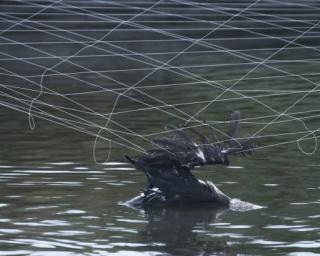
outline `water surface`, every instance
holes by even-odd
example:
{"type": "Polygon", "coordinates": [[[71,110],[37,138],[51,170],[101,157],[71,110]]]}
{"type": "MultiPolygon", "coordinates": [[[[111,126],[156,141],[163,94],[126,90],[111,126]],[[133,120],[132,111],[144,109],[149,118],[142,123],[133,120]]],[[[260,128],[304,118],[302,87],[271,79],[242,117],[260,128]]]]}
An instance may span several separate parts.
{"type": "MultiPolygon", "coordinates": [[[[119,1],[120,6],[108,1],[64,1],[17,25],[20,19],[25,19],[50,2],[34,1],[28,3],[4,1],[0,3],[2,21],[0,25],[3,32],[0,36],[1,49],[0,174],[0,255],[217,255],[320,255],[320,212],[319,151],[308,155],[317,146],[310,132],[319,128],[319,93],[317,88],[300,101],[298,100],[319,84],[319,27],[302,34],[316,23],[320,13],[316,2],[305,1],[306,6],[292,3],[288,6],[271,1],[262,1],[243,16],[236,18],[203,39],[204,44],[193,46],[170,63],[173,67],[157,70],[134,87],[120,97],[109,127],[112,131],[101,130],[104,126],[119,92],[123,92],[161,65],[159,61],[167,61],[192,43],[192,39],[199,39],[228,19],[235,10],[230,8],[244,8],[249,5],[247,1],[206,3],[207,9],[165,0],[153,9],[159,13],[147,13],[134,19],[139,26],[122,25],[105,38],[100,39],[119,23],[115,18],[129,19],[156,2],[119,1]],[[182,124],[217,96],[215,101],[196,117],[217,129],[227,131],[230,111],[240,110],[245,121],[242,126],[244,135],[255,133],[283,111],[297,102],[288,112],[301,121],[282,116],[258,134],[256,154],[247,158],[234,158],[229,168],[217,166],[198,169],[194,172],[197,177],[213,181],[225,194],[265,207],[256,211],[240,212],[199,207],[143,210],[132,209],[122,204],[139,193],[145,182],[144,175],[125,162],[123,154],[138,155],[140,150],[150,148],[151,135],[161,132],[166,123],[182,124]],[[296,40],[269,59],[268,66],[262,65],[235,86],[236,93],[226,92],[220,86],[230,86],[266,58],[287,44],[287,40],[296,40]],[[28,114],[31,101],[39,95],[31,110],[35,121],[35,130],[30,130],[28,114]],[[94,162],[93,149],[95,136],[99,131],[102,138],[97,141],[95,155],[99,164],[94,162]],[[109,143],[105,139],[112,139],[110,159],[105,161],[110,152],[109,143]],[[77,55],[58,64],[62,59],[75,54],[82,49],[77,55]],[[301,142],[300,149],[295,141],[300,138],[308,138],[301,142]],[[38,95],[42,76],[43,93],[38,95]],[[162,32],[177,33],[178,38],[162,32]],[[97,42],[94,46],[86,47],[90,42],[97,42]],[[146,137],[134,136],[132,131],[146,137]],[[223,14],[217,10],[229,11],[223,14]]],[[[213,130],[207,127],[199,128],[213,139],[213,130]]],[[[190,125],[198,125],[198,121],[192,121],[190,125]]]]}

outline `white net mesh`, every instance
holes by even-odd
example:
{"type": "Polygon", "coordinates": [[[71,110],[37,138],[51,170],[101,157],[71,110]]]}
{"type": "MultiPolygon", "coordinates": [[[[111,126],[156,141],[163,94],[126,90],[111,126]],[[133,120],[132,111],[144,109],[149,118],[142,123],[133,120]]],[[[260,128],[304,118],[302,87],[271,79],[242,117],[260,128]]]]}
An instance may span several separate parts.
{"type": "Polygon", "coordinates": [[[169,122],[189,126],[210,128],[222,136],[231,111],[240,109],[245,131],[256,136],[259,149],[267,148],[296,143],[301,152],[311,154],[316,151],[319,132],[319,69],[320,65],[319,30],[320,5],[318,1],[278,1],[274,0],[256,1],[182,1],[178,0],[102,1],[67,0],[53,1],[46,0],[30,1],[13,0],[0,2],[0,56],[1,60],[0,105],[26,114],[30,127],[34,128],[41,119],[73,129],[92,136],[94,143],[94,153],[98,142],[108,148],[107,160],[112,148],[144,152],[152,137],[162,133],[164,125],[169,122]]]}

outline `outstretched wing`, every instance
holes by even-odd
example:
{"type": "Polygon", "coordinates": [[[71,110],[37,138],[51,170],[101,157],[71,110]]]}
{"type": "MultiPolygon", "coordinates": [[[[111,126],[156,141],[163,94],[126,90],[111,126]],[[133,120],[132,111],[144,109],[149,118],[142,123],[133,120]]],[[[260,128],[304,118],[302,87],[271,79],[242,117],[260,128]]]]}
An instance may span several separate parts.
{"type": "Polygon", "coordinates": [[[189,167],[191,169],[197,166],[208,164],[219,164],[228,165],[229,163],[228,156],[239,154],[244,156],[252,153],[254,148],[254,138],[251,137],[239,138],[240,124],[240,111],[236,111],[231,114],[230,128],[227,133],[228,137],[225,141],[218,143],[211,143],[207,137],[195,129],[191,128],[181,128],[171,125],[166,127],[171,131],[171,136],[164,138],[157,138],[152,141],[156,145],[156,149],[150,150],[149,153],[158,154],[165,158],[166,154],[170,158],[174,158],[181,165],[189,167]]]}

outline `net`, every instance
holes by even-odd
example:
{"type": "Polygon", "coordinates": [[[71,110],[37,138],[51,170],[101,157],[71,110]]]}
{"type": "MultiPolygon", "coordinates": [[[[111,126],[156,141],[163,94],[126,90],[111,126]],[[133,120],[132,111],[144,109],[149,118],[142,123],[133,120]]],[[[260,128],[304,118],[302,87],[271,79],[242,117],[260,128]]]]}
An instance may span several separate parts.
{"type": "Polygon", "coordinates": [[[223,140],[230,111],[240,110],[242,114],[241,121],[246,132],[255,135],[258,144],[257,151],[295,143],[302,153],[312,154],[316,153],[319,133],[319,69],[320,65],[319,30],[320,4],[316,1],[291,1],[263,0],[214,1],[150,0],[122,1],[40,0],[31,1],[12,0],[0,2],[0,70],[1,74],[0,89],[0,105],[25,114],[31,130],[37,127],[38,120],[44,120],[92,136],[94,157],[99,144],[107,148],[106,161],[111,157],[111,149],[116,148],[144,153],[153,137],[166,133],[162,127],[169,122],[205,130],[216,135],[218,140],[223,140]]]}

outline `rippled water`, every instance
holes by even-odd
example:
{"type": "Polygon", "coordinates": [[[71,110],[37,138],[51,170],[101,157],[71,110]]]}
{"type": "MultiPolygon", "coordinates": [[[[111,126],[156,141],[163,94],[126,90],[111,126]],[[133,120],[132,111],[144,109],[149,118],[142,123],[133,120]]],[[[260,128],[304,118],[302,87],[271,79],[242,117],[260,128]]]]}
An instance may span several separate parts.
{"type": "Polygon", "coordinates": [[[0,208],[1,216],[0,235],[1,255],[135,255],[139,254],[154,255],[170,254],[175,255],[195,255],[206,253],[246,254],[251,255],[279,254],[304,255],[303,252],[316,253],[320,250],[319,171],[317,161],[303,156],[293,148],[279,148],[254,155],[251,159],[237,159],[233,165],[241,168],[207,168],[195,171],[196,175],[213,181],[228,194],[266,207],[262,209],[248,212],[234,212],[222,210],[192,207],[181,209],[156,209],[148,211],[132,209],[121,204],[137,194],[145,180],[142,174],[123,161],[94,165],[91,154],[90,140],[66,129],[54,127],[50,124],[43,124],[35,131],[28,130],[24,125],[26,120],[22,118],[12,119],[13,112],[1,113],[2,122],[6,121],[6,126],[2,126],[1,140],[5,148],[1,149],[0,183],[0,208]],[[77,145],[66,142],[60,132],[78,140],[77,145]],[[43,140],[47,136],[48,130],[54,129],[57,136],[43,140]]]}
{"type": "MultiPolygon", "coordinates": [[[[252,157],[232,159],[231,167],[208,167],[195,170],[196,177],[213,181],[227,195],[263,206],[262,209],[246,212],[235,212],[222,209],[209,209],[205,207],[192,207],[144,210],[131,209],[122,203],[137,195],[145,181],[144,175],[125,162],[123,154],[137,155],[136,151],[112,143],[111,160],[104,162],[110,144],[98,140],[96,156],[101,165],[94,162],[92,153],[94,137],[36,117],[36,129],[30,130],[27,114],[0,106],[0,255],[60,255],[64,256],[85,255],[297,255],[320,255],[320,171],[319,150],[313,155],[302,154],[295,143],[273,145],[300,138],[297,132],[305,131],[300,122],[285,122],[272,125],[261,135],[270,135],[257,141],[258,150],[252,157]],[[280,133],[293,133],[293,136],[272,136],[280,133]]],[[[5,71],[1,74],[1,103],[18,104],[9,95],[19,97],[18,91],[36,98],[40,89],[31,82],[39,82],[42,72],[59,61],[8,40],[23,42],[58,56],[72,55],[80,46],[21,25],[1,38],[1,67],[12,70],[17,74],[30,76],[31,81],[26,81],[5,71]],[[18,61],[10,55],[26,59],[18,61]]],[[[46,77],[44,85],[79,102],[100,114],[93,114],[45,90],[39,99],[44,102],[58,106],[81,118],[76,121],[92,121],[97,125],[88,128],[85,123],[77,123],[78,127],[86,127],[95,134],[106,121],[102,115],[109,112],[116,96],[61,74],[46,77]],[[83,95],[70,95],[81,91],[83,95]]],[[[162,70],[141,83],[141,89],[169,104],[178,104],[179,109],[192,115],[222,91],[199,82],[162,70]],[[166,86],[166,84],[189,83],[182,86],[166,86]],[[188,104],[197,100],[200,104],[188,104]]],[[[263,66],[236,86],[249,96],[261,96],[271,90],[292,91],[282,95],[261,97],[262,102],[281,112],[301,97],[300,91],[310,91],[310,83],[292,76],[286,76],[263,66]]],[[[197,45],[173,63],[210,80],[217,80],[227,86],[251,69],[251,65],[237,65],[238,58],[197,45]]],[[[184,121],[174,116],[180,113],[168,106],[162,108],[176,114],[172,115],[153,109],[140,109],[147,106],[121,97],[116,110],[123,113],[114,116],[114,120],[141,134],[160,133],[166,123],[180,124],[184,121]],[[126,113],[135,109],[140,111],[126,113]]],[[[185,40],[171,39],[155,42],[160,36],[152,31],[137,37],[136,32],[116,31],[108,39],[116,45],[141,53],[159,53],[151,56],[166,61],[188,44],[185,40]]],[[[133,83],[149,72],[142,64],[112,56],[97,56],[101,50],[91,49],[81,54],[88,56],[72,59],[76,63],[97,70],[101,70],[119,81],[133,83]],[[124,73],[125,68],[133,69],[124,73]]],[[[260,59],[274,52],[275,47],[282,47],[284,43],[270,37],[257,41],[237,31],[221,30],[203,41],[244,51],[260,59]]],[[[196,9],[189,9],[190,16],[206,19],[207,23],[191,21],[171,16],[165,21],[160,16],[139,18],[138,23],[156,28],[171,29],[184,29],[176,33],[198,39],[212,27],[211,21],[227,20],[228,16],[211,15],[209,11],[192,14],[196,9]]],[[[267,109],[246,98],[235,99],[236,95],[226,93],[222,99],[217,101],[198,117],[208,121],[227,120],[232,110],[239,109],[245,119],[273,114],[267,109]]],[[[104,29],[113,28],[113,23],[75,15],[60,15],[58,10],[54,17],[43,15],[35,16],[34,20],[65,30],[61,35],[70,36],[66,31],[74,31],[97,38],[106,33],[104,29]]],[[[304,76],[316,83],[320,81],[318,61],[308,62],[289,60],[320,57],[318,52],[306,47],[282,50],[272,65],[294,74],[309,73],[304,76]]],[[[297,105],[291,112],[313,111],[304,117],[309,128],[319,128],[319,92],[315,91],[297,105]]],[[[78,72],[75,77],[109,89],[122,87],[94,72],[78,72]]],[[[110,14],[122,13],[122,19],[135,12],[129,8],[101,9],[108,2],[96,1],[90,10],[110,14]]],[[[296,36],[300,34],[273,28],[269,25],[251,22],[250,26],[275,36],[296,36]]],[[[20,18],[36,11],[39,7],[16,9],[4,1],[0,6],[2,11],[20,18]]],[[[300,8],[292,8],[293,15],[283,12],[289,18],[299,17],[309,22],[320,17],[316,8],[306,16],[300,16],[300,8]]],[[[243,134],[252,134],[272,119],[265,117],[258,123],[244,123],[243,134]]],[[[34,114],[39,108],[59,117],[55,121],[71,117],[38,102],[34,104],[34,114]]],[[[130,91],[129,95],[153,106],[159,106],[156,102],[135,91],[130,91]]],[[[182,14],[181,4],[160,5],[158,9],[182,14]]],[[[319,45],[317,28],[311,39],[305,37],[298,41],[310,46],[319,45]]],[[[64,65],[57,70],[70,74],[80,70],[72,65],[64,65]]],[[[316,145],[313,139],[300,144],[304,150],[311,152],[316,145]]],[[[276,20],[282,25],[305,29],[305,22],[288,23],[276,20]]],[[[134,136],[129,139],[146,148],[150,147],[149,143],[134,136]]],[[[266,12],[271,5],[263,2],[261,7],[253,10],[266,12]]],[[[4,19],[0,24],[2,31],[12,24],[4,19]]],[[[238,0],[239,8],[244,8],[249,3],[238,0]]],[[[227,130],[227,124],[215,124],[220,129],[227,130]]],[[[236,21],[230,23],[239,27],[248,26],[236,21]]],[[[84,39],[73,34],[70,38],[80,41],[84,39]]],[[[115,48],[99,43],[107,51],[115,48]]],[[[146,4],[138,1],[135,5],[146,8],[146,4]]],[[[113,140],[124,143],[112,135],[113,140]]],[[[38,26],[37,30],[50,28],[38,26]]],[[[22,98],[29,104],[31,99],[22,98]]],[[[109,138],[109,133],[101,134],[109,138]]],[[[25,23],[33,27],[32,22],[25,23]]]]}

